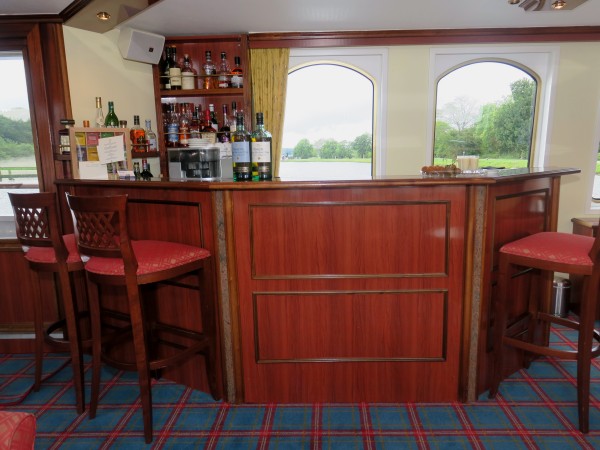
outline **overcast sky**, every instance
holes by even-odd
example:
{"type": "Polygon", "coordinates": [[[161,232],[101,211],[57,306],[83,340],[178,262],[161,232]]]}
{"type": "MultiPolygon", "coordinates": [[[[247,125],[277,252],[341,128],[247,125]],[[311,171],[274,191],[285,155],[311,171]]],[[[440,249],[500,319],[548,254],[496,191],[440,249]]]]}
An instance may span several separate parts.
{"type": "Polygon", "coordinates": [[[0,58],[0,111],[7,110],[18,107],[29,108],[28,103],[27,90],[25,80],[25,76],[24,67],[22,59],[10,59],[0,58]]]}

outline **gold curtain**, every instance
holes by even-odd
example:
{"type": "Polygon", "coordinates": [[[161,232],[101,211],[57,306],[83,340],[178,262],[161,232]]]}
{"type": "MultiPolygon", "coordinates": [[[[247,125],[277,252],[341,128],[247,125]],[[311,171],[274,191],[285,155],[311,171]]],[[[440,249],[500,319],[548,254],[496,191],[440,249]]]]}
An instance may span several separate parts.
{"type": "Polygon", "coordinates": [[[287,85],[289,54],[289,48],[279,48],[275,49],[250,49],[252,80],[253,112],[263,112],[265,128],[272,133],[272,168],[274,177],[278,177],[281,157],[283,127],[284,123],[285,103],[287,85]]]}

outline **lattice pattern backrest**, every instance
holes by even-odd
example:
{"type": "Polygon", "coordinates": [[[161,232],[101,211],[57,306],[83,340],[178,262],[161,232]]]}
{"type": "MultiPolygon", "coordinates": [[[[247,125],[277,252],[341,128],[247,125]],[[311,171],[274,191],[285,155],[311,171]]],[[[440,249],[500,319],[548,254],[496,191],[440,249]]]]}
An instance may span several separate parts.
{"type": "Polygon", "coordinates": [[[43,240],[51,242],[49,219],[46,208],[20,207],[14,207],[16,225],[17,223],[17,235],[19,238],[23,238],[35,240],[43,240]]]}
{"type": "Polygon", "coordinates": [[[94,249],[119,250],[119,225],[117,219],[117,214],[114,212],[80,212],[78,211],[74,213],[78,235],[79,245],[94,249]]]}

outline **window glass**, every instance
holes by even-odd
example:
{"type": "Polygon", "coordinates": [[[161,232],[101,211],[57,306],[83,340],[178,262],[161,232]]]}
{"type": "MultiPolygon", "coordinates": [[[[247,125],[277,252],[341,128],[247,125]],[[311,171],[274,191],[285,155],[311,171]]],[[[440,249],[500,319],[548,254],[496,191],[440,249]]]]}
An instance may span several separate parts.
{"type": "Polygon", "coordinates": [[[15,237],[15,231],[12,208],[7,193],[12,192],[38,192],[38,181],[28,96],[23,57],[22,52],[0,52],[0,101],[0,238],[15,237]]]}
{"type": "Polygon", "coordinates": [[[454,69],[439,80],[437,87],[434,150],[434,165],[445,165],[456,163],[462,168],[460,155],[474,155],[479,157],[479,167],[515,168],[528,166],[531,158],[537,91],[537,80],[523,69],[507,63],[489,61],[471,63],[454,69]]]}
{"type": "Polygon", "coordinates": [[[373,82],[361,73],[349,67],[333,64],[318,64],[306,66],[291,72],[288,77],[280,177],[289,179],[308,178],[325,180],[330,179],[358,179],[370,177],[372,172],[373,142],[373,112],[374,90],[373,82]]]}

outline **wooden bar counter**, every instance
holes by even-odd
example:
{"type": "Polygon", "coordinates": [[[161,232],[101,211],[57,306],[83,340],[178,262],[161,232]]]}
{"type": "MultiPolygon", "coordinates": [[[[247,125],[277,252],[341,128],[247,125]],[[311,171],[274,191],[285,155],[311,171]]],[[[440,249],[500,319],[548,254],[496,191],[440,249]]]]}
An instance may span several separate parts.
{"type": "MultiPolygon", "coordinates": [[[[490,175],[443,177],[405,176],[353,181],[191,182],[149,182],[64,180],[57,182],[59,194],[104,195],[127,193],[130,199],[129,222],[135,238],[161,238],[203,246],[211,251],[214,257],[214,293],[220,302],[222,380],[229,402],[437,402],[470,401],[486,390],[492,370],[490,305],[494,290],[497,249],[507,242],[538,231],[556,230],[560,177],[579,172],[575,169],[509,169],[490,175]]],[[[186,314],[186,297],[159,313],[162,318],[196,327],[200,319],[186,314]]],[[[197,378],[199,359],[168,377],[204,390],[206,381],[197,378]]],[[[119,292],[105,292],[108,301],[119,302],[119,292]]],[[[69,225],[71,218],[63,201],[63,220],[69,225]]],[[[517,352],[511,360],[516,369],[522,364],[517,352]]]]}

